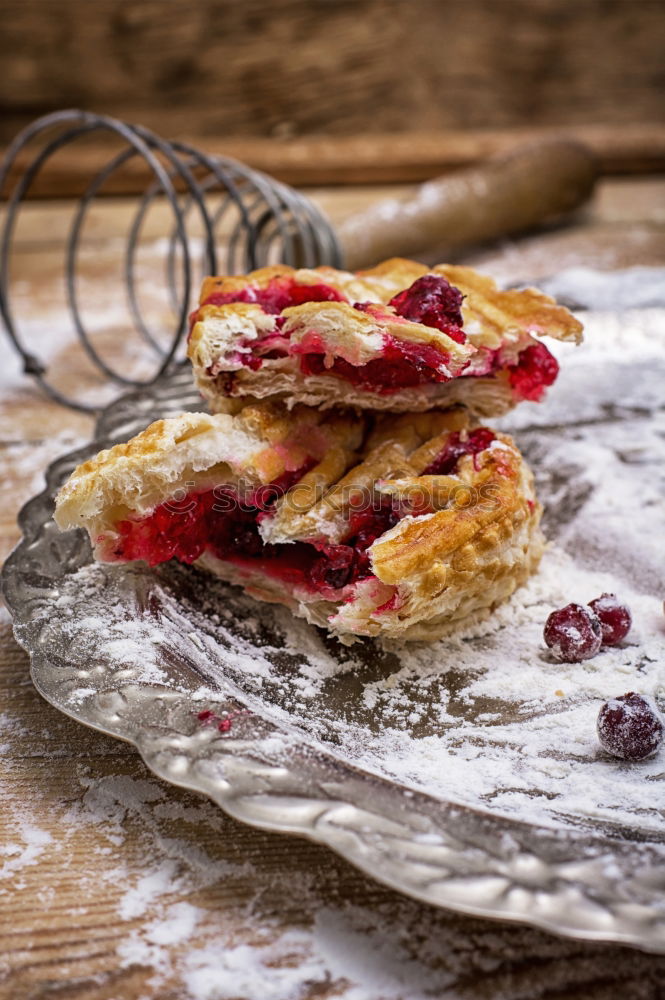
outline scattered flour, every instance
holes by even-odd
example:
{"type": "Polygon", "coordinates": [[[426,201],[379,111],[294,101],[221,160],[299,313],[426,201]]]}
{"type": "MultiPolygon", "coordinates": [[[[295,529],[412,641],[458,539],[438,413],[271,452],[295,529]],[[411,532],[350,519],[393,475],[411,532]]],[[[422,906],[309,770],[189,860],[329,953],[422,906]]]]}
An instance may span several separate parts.
{"type": "Polygon", "coordinates": [[[665,268],[659,267],[636,266],[618,271],[603,272],[582,266],[569,268],[538,284],[541,289],[559,301],[593,310],[630,310],[665,306],[665,268]]]}
{"type": "MultiPolygon", "coordinates": [[[[173,602],[173,580],[156,578],[144,593],[131,577],[118,594],[96,568],[85,567],[63,587],[57,605],[63,639],[99,657],[88,669],[121,679],[128,670],[143,683],[178,687],[177,658],[208,664],[194,699],[204,705],[215,689],[215,674],[228,673],[250,703],[301,739],[405,785],[516,818],[562,828],[617,822],[648,832],[663,830],[663,756],[631,766],[606,759],[594,736],[595,715],[603,699],[631,688],[664,699],[665,635],[663,612],[662,422],[646,411],[662,401],[662,355],[655,313],[622,317],[586,316],[590,341],[577,353],[566,353],[566,373],[543,408],[525,406],[505,420],[536,466],[553,544],[537,577],[491,619],[454,640],[430,645],[340,648],[280,610],[262,609],[226,588],[205,585],[211,601],[205,630],[185,602],[173,602]],[[624,645],[579,666],[551,661],[539,639],[545,614],[559,603],[596,597],[603,589],[618,589],[634,611],[635,628],[624,645]]],[[[607,952],[558,940],[528,929],[478,921],[465,923],[406,899],[364,906],[336,905],[336,887],[314,875],[272,870],[268,858],[250,863],[240,850],[226,858],[186,830],[189,823],[215,847],[238,832],[213,804],[178,794],[151,777],[91,775],[83,762],[70,801],[53,803],[53,828],[34,825],[31,802],[16,807],[11,840],[0,848],[0,897],[17,892],[41,857],[62,866],[82,829],[93,828],[97,838],[96,857],[79,876],[85,913],[85,884],[102,881],[127,931],[116,949],[120,966],[149,968],[148,995],[176,995],[188,1000],[295,1000],[318,994],[345,1000],[459,1000],[482,995],[510,999],[542,996],[541,963],[549,962],[548,990],[565,996],[572,947],[577,970],[585,954],[590,978],[602,975],[607,952]],[[235,881],[254,888],[243,914],[230,914],[207,889],[235,881]],[[299,900],[303,925],[283,929],[261,905],[268,895],[299,900]],[[138,832],[140,850],[129,853],[128,827],[138,832]],[[517,981],[515,967],[521,957],[528,968],[517,981]]],[[[0,728],[8,762],[26,736],[21,718],[3,711],[0,728]]],[[[73,711],[97,689],[82,672],[68,693],[73,711]]],[[[264,741],[266,752],[277,752],[290,738],[278,734],[264,741]]],[[[0,798],[13,795],[9,769],[0,773],[0,798]]],[[[53,887],[43,886],[44,906],[53,903],[53,887]]]]}
{"type": "Polygon", "coordinates": [[[16,872],[21,870],[28,866],[35,865],[47,845],[51,843],[53,838],[49,832],[31,825],[25,820],[20,820],[17,833],[20,842],[13,842],[0,846],[0,858],[6,857],[7,859],[0,868],[0,879],[6,879],[14,876],[16,872]]]}
{"type": "Polygon", "coordinates": [[[587,342],[578,352],[564,344],[556,349],[570,361],[534,421],[523,426],[525,405],[501,422],[516,435],[536,473],[548,536],[554,540],[537,575],[487,621],[447,640],[428,644],[364,643],[345,649],[282,609],[256,603],[219,583],[168,567],[158,573],[90,565],[65,578],[56,603],[60,614],[49,625],[54,643],[64,639],[78,668],[71,689],[72,709],[89,697],[95,681],[178,687],[184,678],[177,665],[202,673],[211,686],[231,679],[253,712],[267,716],[288,732],[366,770],[428,794],[526,822],[558,827],[597,827],[608,821],[651,834],[663,829],[662,763],[659,756],[632,766],[606,758],[595,738],[595,719],[601,702],[632,689],[664,702],[665,620],[663,612],[665,549],[665,413],[653,410],[662,396],[664,334],[651,310],[612,317],[587,314],[587,342]],[[580,664],[559,664],[542,645],[542,626],[551,609],[572,601],[586,602],[604,592],[618,592],[632,609],[635,626],[624,643],[580,664]]]}
{"type": "Polygon", "coordinates": [[[44,473],[48,465],[58,457],[85,444],[87,440],[80,435],[69,431],[63,431],[57,434],[50,434],[43,441],[23,443],[3,443],[5,427],[0,432],[0,456],[2,460],[4,473],[0,488],[0,502],[17,510],[26,501],[44,489],[45,483],[44,473]]]}
{"type": "Polygon", "coordinates": [[[190,994],[200,1000],[235,1000],[241,996],[244,1000],[286,1000],[297,997],[306,985],[326,982],[326,965],[320,956],[312,954],[312,933],[295,931],[285,932],[269,944],[240,945],[219,951],[215,944],[190,951],[184,960],[183,981],[190,994]]]}
{"type": "Polygon", "coordinates": [[[201,916],[201,909],[184,902],[175,904],[167,908],[161,918],[147,925],[144,929],[144,935],[150,943],[161,946],[179,944],[189,939],[201,916]]]}
{"type": "MultiPolygon", "coordinates": [[[[275,662],[267,696],[261,675],[244,678],[244,690],[271,703],[263,710],[341,758],[420,791],[529,822],[558,826],[611,822],[658,833],[663,828],[662,761],[658,755],[635,767],[610,759],[598,748],[594,723],[600,705],[607,697],[632,689],[664,699],[665,624],[660,600],[631,590],[624,582],[619,589],[633,610],[636,625],[627,642],[579,665],[556,663],[542,644],[542,623],[551,609],[572,600],[583,601],[618,585],[615,577],[579,568],[565,552],[555,547],[546,554],[540,573],[487,623],[441,643],[412,645],[384,644],[384,659],[372,665],[360,651],[354,666],[346,652],[343,672],[320,640],[319,656],[301,640],[302,625],[284,632],[284,644],[294,658],[285,665],[275,662]]],[[[278,612],[281,626],[289,628],[278,612]]]]}
{"type": "MultiPolygon", "coordinates": [[[[243,855],[236,826],[209,802],[179,793],[153,778],[125,775],[90,777],[84,765],[69,792],[75,803],[47,799],[46,791],[35,787],[33,799],[18,808],[15,837],[2,854],[14,862],[10,877],[0,882],[0,898],[9,905],[26,886],[19,876],[33,868],[38,854],[46,860],[41,879],[51,870],[66,871],[72,850],[76,849],[76,881],[82,904],[68,910],[73,920],[89,915],[88,897],[99,899],[100,884],[105,905],[127,925],[108,967],[113,976],[119,967],[147,971],[144,992],[136,994],[137,1000],[172,994],[182,1000],[293,1000],[328,995],[336,1000],[434,1000],[443,995],[462,1000],[465,977],[474,969],[479,982],[519,954],[564,955],[571,946],[534,930],[466,920],[418,904],[376,888],[377,903],[359,906],[338,901],[348,875],[332,855],[327,867],[295,872],[275,867],[269,855],[236,863],[220,857],[220,852],[243,855]],[[246,904],[220,905],[220,891],[232,883],[251,891],[246,904]],[[287,927],[275,917],[275,900],[297,901],[287,927]],[[49,816],[53,833],[34,827],[28,818],[32,809],[49,816]],[[204,841],[213,845],[214,857],[199,845],[204,841]]],[[[43,908],[63,907],[53,886],[46,884],[39,894],[43,908]]],[[[11,796],[11,786],[0,774],[0,797],[11,796]]],[[[519,1000],[509,989],[492,992],[493,997],[519,1000]]],[[[128,752],[126,760],[139,775],[143,768],[128,752]]],[[[594,973],[594,947],[589,946],[589,975],[594,973]]],[[[578,965],[585,947],[575,944],[578,965]]],[[[18,720],[12,731],[22,731],[18,720]]]]}
{"type": "Polygon", "coordinates": [[[172,890],[176,884],[176,873],[177,867],[174,861],[162,866],[158,870],[142,876],[132,888],[126,891],[121,901],[118,912],[122,919],[130,920],[142,915],[148,910],[154,900],[172,890]]]}

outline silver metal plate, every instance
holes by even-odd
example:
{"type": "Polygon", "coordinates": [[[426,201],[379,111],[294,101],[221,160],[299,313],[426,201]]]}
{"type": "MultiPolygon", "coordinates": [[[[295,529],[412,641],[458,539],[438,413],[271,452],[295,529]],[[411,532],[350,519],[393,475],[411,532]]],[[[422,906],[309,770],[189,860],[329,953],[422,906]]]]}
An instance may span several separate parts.
{"type": "MultiPolygon", "coordinates": [[[[185,567],[97,566],[82,532],[59,533],[51,518],[55,493],[76,463],[114,441],[125,439],[158,417],[201,406],[185,369],[144,391],[124,397],[104,412],[93,444],[52,463],[44,492],[28,503],[19,516],[24,539],[4,566],[4,588],[18,640],[31,655],[34,684],[49,702],[89,726],[133,743],[151,769],[165,780],[206,794],[240,821],[305,836],[326,844],[376,879],[420,900],[466,913],[519,921],[581,939],[619,942],[665,953],[665,841],[663,760],[630,766],[602,757],[591,731],[601,697],[593,677],[624,675],[624,691],[649,677],[656,694],[662,682],[662,637],[646,630],[606,668],[573,667],[560,684],[578,692],[561,702],[558,691],[541,699],[509,692],[469,694],[478,678],[492,677],[492,664],[509,659],[511,629],[537,636],[548,597],[534,590],[519,615],[506,611],[500,628],[423,648],[416,655],[367,641],[347,649],[274,607],[259,605],[236,590],[185,567]],[[530,765],[528,735],[568,712],[587,712],[590,739],[582,746],[566,738],[566,725],[551,729],[560,745],[530,765]],[[626,808],[583,809],[569,790],[588,788],[593,775],[616,782],[626,808]],[[398,751],[382,757],[387,729],[429,760],[427,769],[408,771],[398,751]],[[479,762],[495,760],[507,774],[519,774],[519,787],[489,789],[479,762]],[[447,762],[461,781],[447,796],[447,762]],[[438,774],[432,764],[432,746],[440,754],[438,774]],[[551,790],[560,773],[562,796],[551,790]]],[[[546,404],[524,406],[504,421],[536,468],[549,536],[583,579],[604,572],[601,536],[614,580],[645,598],[664,593],[661,509],[640,500],[663,487],[665,436],[661,413],[665,347],[659,316],[646,310],[627,317],[591,316],[590,345],[565,358],[568,366],[546,404]],[[601,535],[586,528],[601,481],[583,457],[595,453],[600,470],[613,460],[633,489],[634,504],[603,523],[601,535]],[[641,334],[630,355],[623,348],[628,323],[641,334]],[[645,536],[644,555],[634,561],[625,557],[645,536]]],[[[556,687],[557,668],[533,639],[533,658],[556,687]]]]}

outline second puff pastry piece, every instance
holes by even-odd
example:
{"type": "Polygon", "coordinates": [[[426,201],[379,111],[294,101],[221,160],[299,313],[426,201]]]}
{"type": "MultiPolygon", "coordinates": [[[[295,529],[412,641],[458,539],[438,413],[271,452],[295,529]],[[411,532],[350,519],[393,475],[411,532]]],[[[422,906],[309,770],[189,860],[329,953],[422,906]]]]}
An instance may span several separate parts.
{"type": "Polygon", "coordinates": [[[534,572],[544,547],[539,527],[541,510],[534,493],[532,476],[510,437],[472,424],[462,408],[404,416],[384,415],[376,421],[334,411],[325,415],[302,406],[289,412],[275,404],[257,404],[236,415],[187,414],[156,422],[126,444],[117,445],[77,468],[57,498],[55,518],[62,529],[78,526],[88,529],[98,559],[114,562],[145,560],[154,565],[172,558],[197,565],[239,586],[257,599],[279,603],[348,642],[356,636],[385,636],[400,639],[434,639],[489,613],[534,572]]]}
{"type": "Polygon", "coordinates": [[[580,341],[582,325],[564,308],[536,289],[499,291],[492,279],[465,267],[441,265],[431,269],[410,260],[391,259],[370,270],[354,274],[325,267],[310,270],[281,267],[264,268],[241,277],[206,278],[198,310],[193,316],[188,348],[197,384],[215,412],[230,412],[234,404],[252,398],[280,398],[290,406],[297,402],[324,408],[339,405],[396,412],[413,412],[462,403],[481,418],[500,415],[522,400],[539,400],[558,373],[558,363],[538,338],[547,335],[557,339],[580,341]]]}

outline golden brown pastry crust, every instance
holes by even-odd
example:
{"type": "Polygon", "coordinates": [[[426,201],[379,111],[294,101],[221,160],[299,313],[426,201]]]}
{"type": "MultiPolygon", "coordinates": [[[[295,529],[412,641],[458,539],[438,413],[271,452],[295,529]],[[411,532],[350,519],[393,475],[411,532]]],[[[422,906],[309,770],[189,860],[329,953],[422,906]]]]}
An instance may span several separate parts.
{"type": "Polygon", "coordinates": [[[468,267],[441,264],[433,268],[433,273],[440,274],[461,291],[465,297],[462,307],[465,331],[474,345],[498,348],[508,335],[530,334],[539,337],[548,336],[561,341],[571,341],[578,344],[582,341],[583,325],[566,308],[556,303],[553,298],[534,288],[500,290],[493,279],[468,267]]]}
{"type": "Polygon", "coordinates": [[[204,304],[213,293],[234,293],[250,287],[266,288],[275,278],[293,279],[300,284],[318,284],[323,283],[332,287],[347,297],[349,301],[366,301],[386,304],[398,292],[412,284],[418,277],[431,272],[429,268],[418,262],[402,258],[390,258],[371,268],[352,272],[324,265],[314,268],[295,268],[285,265],[266,266],[243,275],[205,277],[203,281],[198,303],[204,304]]]}
{"type": "Polygon", "coordinates": [[[304,541],[328,545],[345,544],[353,512],[382,496],[397,498],[403,516],[368,548],[373,575],[337,589],[286,584],[250,562],[240,565],[205,552],[198,564],[264,600],[279,601],[347,641],[359,635],[414,639],[438,637],[481,616],[487,615],[534,571],[544,546],[539,528],[540,513],[530,472],[510,438],[500,433],[478,454],[463,454],[453,471],[440,476],[425,471],[451,442],[465,441],[474,428],[466,411],[458,409],[403,416],[381,415],[371,428],[369,418],[337,414],[322,423],[320,412],[299,408],[291,413],[272,404],[247,407],[239,416],[190,414],[158,422],[126,444],[118,445],[77,468],[57,499],[56,520],[61,527],[86,526],[101,558],[113,558],[115,524],[128,517],[140,518],[183,489],[198,491],[236,482],[239,475],[258,485],[275,481],[285,469],[299,469],[308,455],[316,463],[277,504],[271,517],[261,519],[260,531],[265,543],[276,544],[304,541]]]}
{"type": "Polygon", "coordinates": [[[79,526],[87,527],[94,544],[115,523],[130,515],[145,515],[166,500],[185,491],[200,491],[222,483],[235,483],[241,476],[248,486],[269,484],[288,471],[302,467],[308,459],[323,461],[330,452],[341,453],[350,461],[362,439],[364,425],[351,415],[341,413],[327,414],[301,406],[288,413],[279,404],[261,403],[246,406],[238,415],[191,413],[156,421],[128,442],[117,444],[78,466],[57,495],[54,517],[61,529],[79,526]]]}
{"type": "Polygon", "coordinates": [[[241,277],[207,278],[201,292],[201,305],[190,336],[188,351],[197,384],[213,411],[226,409],[228,398],[282,399],[289,407],[298,402],[323,408],[342,405],[398,412],[412,412],[462,403],[481,418],[499,415],[510,409],[519,399],[505,371],[486,372],[489,357],[499,351],[503,367],[516,363],[519,353],[545,335],[559,340],[580,342],[583,327],[569,311],[535,288],[500,291],[493,280],[467,267],[442,265],[429,269],[415,261],[394,258],[356,275],[326,267],[299,270],[284,266],[264,268],[241,277]],[[236,302],[220,305],[206,304],[213,293],[234,294],[247,289],[262,289],[278,278],[304,285],[324,283],[354,301],[376,303],[377,309],[364,312],[345,302],[308,302],[283,310],[283,332],[294,346],[315,331],[320,332],[333,357],[339,357],[353,365],[362,365],[383,355],[383,333],[412,344],[425,342],[449,353],[449,381],[428,383],[387,393],[376,392],[329,374],[302,375],[298,359],[291,354],[263,360],[259,369],[243,364],[243,357],[251,356],[257,343],[269,333],[277,334],[276,318],[254,303],[236,302]],[[462,313],[468,342],[461,346],[440,331],[402,318],[386,305],[393,296],[427,273],[441,275],[464,294],[462,313]]]}

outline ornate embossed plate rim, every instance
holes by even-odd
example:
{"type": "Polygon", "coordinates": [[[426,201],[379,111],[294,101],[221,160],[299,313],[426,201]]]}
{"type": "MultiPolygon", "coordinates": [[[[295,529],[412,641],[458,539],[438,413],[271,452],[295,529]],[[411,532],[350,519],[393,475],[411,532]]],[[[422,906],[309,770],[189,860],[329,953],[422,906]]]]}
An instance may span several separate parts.
{"type": "MultiPolygon", "coordinates": [[[[59,687],[54,653],[41,640],[40,602],[50,601],[58,579],[34,573],[53,538],[51,515],[54,492],[75,463],[101,447],[132,434],[156,417],[201,405],[185,371],[179,371],[147,390],[120,398],[102,414],[94,444],[56,460],[47,471],[47,488],[25,506],[18,517],[24,536],[3,569],[4,594],[14,617],[16,638],[30,655],[33,681],[46,700],[76,720],[134,745],[149,768],[166,781],[205,794],[237,819],[259,827],[305,836],[329,847],[374,878],[421,901],[471,915],[522,922],[573,938],[622,943],[655,952],[665,952],[665,913],[657,903],[662,898],[664,845],[631,841],[534,826],[436,799],[366,773],[310,745],[304,740],[268,756],[260,752],[261,741],[283,730],[256,714],[243,719],[231,738],[195,725],[196,706],[189,693],[147,684],[108,690],[100,678],[94,695],[73,707],[59,687]]],[[[230,682],[222,685],[217,710],[222,714],[237,707],[242,698],[230,682]]],[[[71,532],[77,566],[90,560],[80,532],[71,532]]],[[[201,678],[191,666],[192,685],[201,678]]]]}

